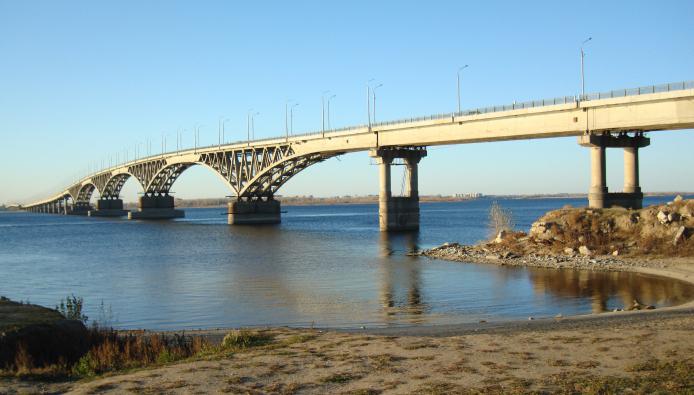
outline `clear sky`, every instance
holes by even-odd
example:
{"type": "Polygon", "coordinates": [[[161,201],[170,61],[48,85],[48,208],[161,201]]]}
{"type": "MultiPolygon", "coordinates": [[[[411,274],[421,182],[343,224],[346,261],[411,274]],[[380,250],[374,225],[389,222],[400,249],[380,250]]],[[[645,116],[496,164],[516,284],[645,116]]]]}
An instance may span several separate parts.
{"type": "MultiPolygon", "coordinates": [[[[256,110],[256,138],[283,135],[286,99],[296,100],[294,130],[298,133],[321,129],[321,94],[327,90],[336,95],[331,104],[331,126],[339,127],[366,122],[365,83],[372,78],[384,85],[378,90],[377,119],[384,120],[453,111],[456,106],[456,72],[459,66],[469,64],[462,74],[462,107],[467,108],[577,94],[580,88],[579,46],[586,37],[594,37],[586,47],[586,90],[597,91],[694,79],[694,1],[471,2],[455,1],[399,2],[350,1],[338,2],[126,1],[0,1],[0,204],[24,201],[57,191],[92,164],[150,140],[154,150],[160,150],[162,133],[168,133],[168,149],[174,149],[176,129],[187,129],[183,143],[192,144],[191,128],[200,123],[202,144],[216,143],[218,117],[228,117],[227,136],[231,141],[245,138],[247,110],[256,110]]],[[[586,192],[589,184],[589,153],[572,138],[434,147],[420,164],[420,194],[480,192],[488,194],[586,192]]],[[[641,183],[644,191],[694,190],[693,131],[653,132],[651,146],[641,151],[641,183]]],[[[310,167],[281,188],[280,194],[325,196],[378,193],[378,174],[366,153],[355,153],[310,167]]],[[[173,187],[178,197],[220,197],[231,193],[210,170],[198,167],[185,172],[173,187]]],[[[608,154],[608,182],[612,191],[622,189],[622,153],[616,149],[608,154]]],[[[124,190],[125,200],[134,200],[141,188],[131,179],[124,190]]]]}

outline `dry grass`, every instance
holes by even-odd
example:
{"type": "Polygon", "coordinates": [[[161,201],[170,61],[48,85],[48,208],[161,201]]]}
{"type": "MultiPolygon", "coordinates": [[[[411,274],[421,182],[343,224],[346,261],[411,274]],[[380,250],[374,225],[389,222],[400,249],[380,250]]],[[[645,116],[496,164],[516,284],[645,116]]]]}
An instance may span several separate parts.
{"type": "MultiPolygon", "coordinates": [[[[220,346],[213,346],[200,336],[151,334],[144,332],[134,332],[122,333],[112,330],[92,328],[84,340],[87,344],[86,353],[70,359],[60,359],[58,363],[48,365],[36,362],[41,358],[29,353],[24,345],[20,344],[12,361],[0,373],[5,376],[14,376],[44,379],[73,377],[77,378],[94,376],[109,372],[121,371],[142,367],[163,365],[195,357],[200,357],[222,353],[226,355],[231,351],[267,345],[273,341],[273,336],[259,331],[241,330],[230,331],[220,346]]],[[[284,346],[309,340],[313,338],[310,334],[291,337],[279,343],[275,346],[284,346]]]]}

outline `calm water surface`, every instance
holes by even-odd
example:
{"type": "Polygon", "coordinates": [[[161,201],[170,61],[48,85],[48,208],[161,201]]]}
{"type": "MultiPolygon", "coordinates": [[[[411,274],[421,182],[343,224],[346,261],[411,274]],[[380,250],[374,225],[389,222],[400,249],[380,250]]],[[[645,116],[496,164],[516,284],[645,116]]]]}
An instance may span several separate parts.
{"type": "MultiPolygon", "coordinates": [[[[410,249],[432,247],[448,240],[471,244],[485,237],[489,199],[455,203],[421,203],[422,223],[420,233],[384,235],[378,231],[377,205],[286,207],[281,226],[248,227],[226,225],[225,209],[186,209],[187,218],[173,221],[149,222],[23,213],[0,213],[0,295],[50,306],[71,293],[84,297],[88,316],[97,317],[100,302],[112,307],[116,328],[174,329],[264,325],[310,325],[340,327],[457,323],[587,313],[622,307],[636,298],[642,302],[664,307],[694,299],[694,287],[680,282],[628,273],[600,273],[453,263],[405,255],[410,249]]],[[[548,210],[571,204],[578,207],[586,203],[581,199],[542,199],[534,200],[502,200],[499,204],[513,211],[518,228],[527,230],[532,221],[548,210]]],[[[647,205],[672,198],[647,198],[647,205]]]]}

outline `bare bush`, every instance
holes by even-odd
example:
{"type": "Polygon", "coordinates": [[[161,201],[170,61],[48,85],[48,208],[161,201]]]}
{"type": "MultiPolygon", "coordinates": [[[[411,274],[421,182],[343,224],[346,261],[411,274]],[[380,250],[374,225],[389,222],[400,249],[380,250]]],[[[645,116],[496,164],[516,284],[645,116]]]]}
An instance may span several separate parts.
{"type": "Polygon", "coordinates": [[[492,238],[496,236],[502,231],[512,231],[514,227],[512,212],[508,209],[503,208],[499,205],[497,201],[493,201],[490,207],[489,216],[489,221],[488,225],[490,236],[492,238]]]}

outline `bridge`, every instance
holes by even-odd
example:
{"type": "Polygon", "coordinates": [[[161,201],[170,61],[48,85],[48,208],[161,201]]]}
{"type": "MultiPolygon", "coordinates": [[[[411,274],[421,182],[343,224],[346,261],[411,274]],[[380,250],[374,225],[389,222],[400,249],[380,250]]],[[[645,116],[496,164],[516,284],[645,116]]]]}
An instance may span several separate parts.
{"type": "Polygon", "coordinates": [[[369,151],[379,164],[379,226],[382,231],[419,229],[418,162],[427,155],[426,146],[577,136],[579,144],[590,149],[591,183],[589,193],[589,206],[599,208],[617,206],[640,209],[643,197],[639,182],[638,150],[651,144],[645,132],[694,128],[694,81],[689,81],[584,95],[580,97],[570,96],[395,121],[376,123],[322,132],[194,148],[140,158],[104,169],[87,176],[51,197],[23,206],[29,212],[99,216],[127,216],[132,219],[166,219],[184,216],[184,212],[175,208],[171,188],[179,176],[190,167],[197,165],[206,166],[220,176],[235,194],[228,204],[228,224],[268,224],[281,222],[280,202],[273,197],[282,186],[303,169],[332,157],[355,151],[369,151]],[[624,152],[624,187],[622,192],[609,192],[606,183],[606,148],[622,148],[624,152]],[[130,212],[124,210],[120,193],[124,183],[132,176],[143,186],[144,194],[139,199],[138,209],[130,212]],[[392,196],[391,191],[391,165],[401,160],[406,167],[407,187],[405,196],[392,196]],[[100,196],[93,208],[89,202],[95,190],[100,196]]]}

